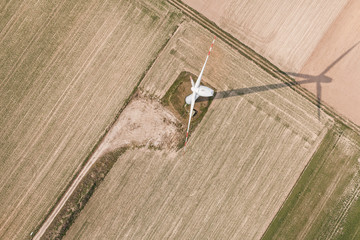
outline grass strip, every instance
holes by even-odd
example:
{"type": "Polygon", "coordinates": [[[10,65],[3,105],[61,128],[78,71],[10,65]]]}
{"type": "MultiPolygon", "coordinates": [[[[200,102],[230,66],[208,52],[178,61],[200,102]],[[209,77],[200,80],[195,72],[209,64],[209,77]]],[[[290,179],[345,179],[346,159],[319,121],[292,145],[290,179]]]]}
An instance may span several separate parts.
{"type": "Polygon", "coordinates": [[[59,213],[49,227],[46,232],[43,236],[44,239],[61,239],[65,235],[67,231],[78,216],[89,200],[97,188],[111,169],[119,157],[124,154],[128,147],[123,147],[111,152],[107,153],[100,157],[97,161],[91,168],[84,178],[75,190],[59,213]]]}
{"type": "MultiPolygon", "coordinates": [[[[274,239],[295,239],[301,237],[307,239],[323,239],[332,238],[338,236],[342,239],[349,239],[344,236],[352,236],[360,234],[358,225],[360,208],[360,202],[356,198],[359,193],[348,193],[347,189],[353,185],[353,180],[357,181],[359,172],[359,167],[356,159],[359,157],[360,153],[353,149],[351,153],[347,153],[346,146],[344,144],[354,132],[345,125],[338,121],[327,133],[285,201],[262,237],[263,240],[274,239]],[[338,229],[345,229],[341,232],[332,232],[338,229]]],[[[350,141],[360,147],[358,139],[350,137],[350,141]]],[[[354,189],[360,189],[358,185],[354,189]]]]}
{"type": "MultiPolygon", "coordinates": [[[[113,120],[109,125],[104,131],[104,132],[91,150],[71,180],[64,189],[64,190],[57,199],[54,205],[51,207],[46,215],[34,231],[32,236],[35,236],[36,234],[47,219],[60,201],[63,197],[72,184],[78,176],[83,168],[89,160],[94,153],[98,148],[109,131],[116,122],[120,116],[123,111],[132,99],[138,90],[140,84],[145,77],[148,72],[155,62],[158,57],[170,40],[174,35],[179,26],[180,25],[176,25],[173,30],[169,37],[168,37],[155,55],[156,56],[152,59],[147,67],[140,77],[138,81],[127,99],[125,99],[124,104],[115,116],[113,120]]],[[[48,235],[47,230],[44,234],[44,236],[48,235]]],[[[173,13],[170,13],[170,17],[174,15],[173,13]]],[[[71,221],[72,223],[75,219],[71,221]]],[[[65,228],[68,229],[69,227],[65,228]]]]}

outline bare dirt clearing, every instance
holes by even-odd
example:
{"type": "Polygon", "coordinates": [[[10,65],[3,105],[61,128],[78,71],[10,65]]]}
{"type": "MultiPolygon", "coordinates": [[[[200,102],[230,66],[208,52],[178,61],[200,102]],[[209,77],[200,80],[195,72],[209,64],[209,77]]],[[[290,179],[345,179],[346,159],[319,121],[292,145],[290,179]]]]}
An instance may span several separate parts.
{"type": "Polygon", "coordinates": [[[78,201],[82,204],[86,204],[86,199],[78,195],[80,191],[84,196],[91,196],[92,192],[101,182],[103,177],[100,174],[106,174],[108,170],[104,165],[108,164],[111,170],[113,162],[117,160],[112,158],[112,156],[116,158],[129,148],[135,148],[146,147],[158,149],[170,149],[178,144],[180,137],[178,133],[178,122],[171,112],[165,108],[158,102],[140,97],[136,97],[125,109],[98,147],[71,185],[68,190],[37,233],[34,239],[39,239],[45,232],[45,238],[53,238],[64,233],[71,223],[69,216],[78,214],[74,208],[81,210],[81,207],[76,206],[78,201]],[[92,176],[97,172],[99,172],[99,179],[92,180],[92,176]],[[99,161],[104,163],[99,165],[99,161]]]}
{"type": "Polygon", "coordinates": [[[0,156],[2,173],[0,177],[0,238],[6,239],[26,238],[40,223],[50,210],[101,137],[112,122],[142,76],[176,28],[179,17],[160,2],[147,3],[124,1],[64,1],[55,3],[47,1],[13,1],[2,4],[0,43],[0,126],[0,156]]]}
{"type": "Polygon", "coordinates": [[[177,132],[178,122],[174,115],[159,102],[155,100],[150,100],[143,97],[139,97],[131,102],[125,109],[120,116],[118,120],[105,138],[103,144],[99,147],[98,151],[102,152],[111,151],[124,146],[129,145],[171,149],[176,144],[178,139],[177,132]]]}
{"type": "MultiPolygon", "coordinates": [[[[275,90],[270,89],[259,92],[255,91],[240,95],[226,95],[213,101],[207,113],[191,137],[184,155],[180,152],[152,151],[143,149],[128,152],[120,157],[98,190],[68,232],[66,238],[153,238],[157,239],[172,238],[194,239],[199,238],[223,239],[228,238],[260,238],[277,212],[327,131],[327,126],[332,124],[331,119],[323,113],[319,122],[316,107],[291,89],[284,87],[275,90]]],[[[150,95],[162,98],[181,71],[195,72],[200,71],[212,35],[194,22],[184,22],[159,56],[139,87],[150,95]]],[[[204,79],[219,91],[225,91],[235,89],[248,89],[254,86],[267,86],[281,82],[271,76],[220,40],[218,39],[204,74],[204,79]]]]}

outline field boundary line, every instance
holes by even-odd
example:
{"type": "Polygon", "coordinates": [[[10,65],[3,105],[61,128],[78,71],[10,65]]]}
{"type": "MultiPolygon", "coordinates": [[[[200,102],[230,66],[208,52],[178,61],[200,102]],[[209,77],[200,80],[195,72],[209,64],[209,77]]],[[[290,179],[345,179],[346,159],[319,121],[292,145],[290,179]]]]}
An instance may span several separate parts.
{"type": "MultiPolygon", "coordinates": [[[[217,24],[210,20],[206,17],[180,0],[166,0],[171,4],[182,11],[186,15],[191,19],[209,31],[214,34],[249,60],[251,61],[275,78],[280,80],[290,88],[317,106],[317,99],[315,95],[308,90],[298,84],[293,83],[297,83],[294,78],[291,77],[268,60],[240,41],[229,33],[220,28],[217,24]]],[[[333,108],[321,101],[320,104],[321,109],[327,114],[337,120],[343,123],[350,128],[356,132],[360,134],[360,127],[347,118],[347,117],[340,114],[333,108]]]]}
{"type": "MultiPolygon", "coordinates": [[[[301,172],[298,178],[283,202],[275,215],[272,219],[265,231],[262,235],[260,239],[263,239],[266,234],[270,228],[271,224],[273,223],[280,213],[280,212],[292,194],[296,187],[300,181],[303,175],[306,171],[310,165],[314,157],[318,152],[321,147],[321,145],[325,138],[327,134],[330,134],[330,131],[334,131],[334,134],[336,134],[336,138],[334,142],[335,143],[330,144],[332,145],[331,151],[328,151],[327,154],[328,155],[331,153],[336,146],[342,136],[343,136],[344,130],[340,129],[340,127],[336,125],[336,122],[332,127],[331,129],[328,129],[328,131],[324,131],[324,136],[322,138],[319,144],[313,153],[310,159],[307,163],[306,165],[301,172]]],[[[307,182],[305,187],[303,188],[305,189],[309,186],[310,182],[316,176],[311,176],[307,182]]],[[[326,161],[322,161],[321,164],[320,169],[324,165],[326,161]]],[[[327,128],[325,126],[324,130],[327,128]]]]}
{"type": "Polygon", "coordinates": [[[35,230],[33,239],[39,240],[46,232],[48,228],[74,192],[86,175],[93,165],[96,163],[100,156],[96,156],[97,151],[103,141],[110,130],[114,125],[124,110],[130,102],[134,96],[138,89],[140,84],[145,77],[148,72],[154,64],[161,53],[175,34],[182,23],[181,20],[175,27],[173,31],[169,37],[160,48],[145,70],[140,77],[134,88],[127,99],[125,100],[123,105],[114,118],[110,125],[106,128],[104,132],[99,139],[81,165],[80,168],[66,187],[46,216],[45,215],[44,219],[35,230]]]}

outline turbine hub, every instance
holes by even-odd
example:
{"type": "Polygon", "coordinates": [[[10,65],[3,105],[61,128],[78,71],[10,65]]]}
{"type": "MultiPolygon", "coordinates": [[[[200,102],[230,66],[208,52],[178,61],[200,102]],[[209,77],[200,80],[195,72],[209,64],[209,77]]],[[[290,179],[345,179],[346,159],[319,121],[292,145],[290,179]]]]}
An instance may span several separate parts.
{"type": "Polygon", "coordinates": [[[193,93],[197,93],[198,95],[199,88],[191,87],[191,89],[193,93]]]}

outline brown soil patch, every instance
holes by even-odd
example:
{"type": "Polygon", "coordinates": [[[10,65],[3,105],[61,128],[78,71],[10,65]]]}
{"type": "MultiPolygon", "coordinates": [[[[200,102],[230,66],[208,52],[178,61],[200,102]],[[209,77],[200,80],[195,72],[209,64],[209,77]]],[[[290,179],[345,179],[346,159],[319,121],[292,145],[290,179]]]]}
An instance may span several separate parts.
{"type": "Polygon", "coordinates": [[[176,145],[178,141],[178,135],[177,135],[179,124],[177,118],[158,101],[149,99],[144,97],[139,94],[124,110],[117,122],[104,140],[101,150],[105,152],[110,151],[128,145],[145,146],[159,148],[170,148],[176,145]]]}
{"type": "Polygon", "coordinates": [[[46,239],[54,239],[63,237],[67,231],[87,203],[91,196],[110,170],[119,157],[129,148],[147,147],[153,149],[169,149],[175,147],[178,143],[180,138],[178,132],[179,123],[176,118],[170,111],[163,107],[159,101],[146,98],[137,93],[133,99],[121,114],[119,118],[110,130],[100,145],[71,185],[59,204],[54,211],[58,213],[53,216],[51,224],[47,229],[44,235],[46,239]]]}

